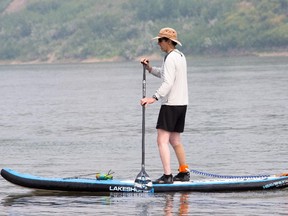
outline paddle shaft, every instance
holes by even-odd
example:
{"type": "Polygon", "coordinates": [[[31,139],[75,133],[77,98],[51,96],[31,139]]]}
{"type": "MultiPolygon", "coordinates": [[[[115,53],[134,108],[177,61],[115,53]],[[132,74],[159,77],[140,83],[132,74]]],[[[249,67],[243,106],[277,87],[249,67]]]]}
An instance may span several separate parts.
{"type": "MultiPolygon", "coordinates": [[[[145,105],[146,104],[142,105],[142,157],[141,170],[139,174],[137,175],[134,183],[134,187],[142,191],[150,191],[152,188],[152,182],[148,174],[146,173],[145,168],[145,105]]],[[[143,98],[147,97],[146,96],[146,74],[145,67],[143,64],[143,77],[142,84],[143,98]]]]}
{"type": "MultiPolygon", "coordinates": [[[[142,107],[142,167],[144,170],[145,164],[145,109],[146,109],[144,104],[142,107]]],[[[147,97],[146,96],[146,76],[145,65],[143,65],[143,75],[142,86],[142,90],[143,98],[147,97]]]]}

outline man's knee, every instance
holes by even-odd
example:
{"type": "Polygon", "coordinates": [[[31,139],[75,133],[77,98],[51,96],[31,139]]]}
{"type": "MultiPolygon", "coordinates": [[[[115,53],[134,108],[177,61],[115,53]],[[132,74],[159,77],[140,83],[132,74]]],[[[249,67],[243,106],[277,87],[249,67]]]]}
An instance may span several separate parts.
{"type": "Polygon", "coordinates": [[[170,144],[174,147],[175,146],[181,145],[180,133],[172,132],[174,133],[171,133],[169,140],[170,144]]]}

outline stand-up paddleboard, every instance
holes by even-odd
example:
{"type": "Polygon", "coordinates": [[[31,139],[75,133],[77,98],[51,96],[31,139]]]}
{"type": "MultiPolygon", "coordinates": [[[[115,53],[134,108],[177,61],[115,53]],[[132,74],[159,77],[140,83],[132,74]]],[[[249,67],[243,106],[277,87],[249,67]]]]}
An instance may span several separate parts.
{"type": "MultiPolygon", "coordinates": [[[[135,187],[134,180],[116,180],[112,179],[108,180],[98,180],[95,178],[79,178],[75,177],[71,178],[48,178],[19,173],[10,169],[5,168],[1,170],[2,177],[8,181],[14,184],[28,188],[46,190],[64,191],[83,192],[132,192],[130,193],[144,192],[135,187]]],[[[208,192],[225,192],[248,191],[257,190],[280,189],[288,187],[288,174],[282,174],[278,175],[256,176],[251,176],[235,178],[227,178],[224,176],[218,176],[221,178],[217,178],[185,182],[175,182],[172,184],[153,184],[150,192],[179,192],[183,191],[208,192]]]]}

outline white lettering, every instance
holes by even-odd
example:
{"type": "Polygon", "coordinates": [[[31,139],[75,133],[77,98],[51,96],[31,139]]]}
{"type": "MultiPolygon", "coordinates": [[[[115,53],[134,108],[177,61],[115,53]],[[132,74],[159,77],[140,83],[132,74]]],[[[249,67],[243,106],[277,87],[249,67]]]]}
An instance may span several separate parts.
{"type": "Polygon", "coordinates": [[[146,192],[150,193],[154,193],[154,189],[152,187],[152,189],[148,191],[140,190],[134,187],[132,187],[126,186],[128,187],[122,186],[109,186],[109,191],[124,192],[130,192],[141,193],[146,192]]]}
{"type": "Polygon", "coordinates": [[[135,187],[131,187],[117,186],[110,186],[109,189],[110,191],[125,192],[142,192],[141,190],[137,190],[135,187]]]}

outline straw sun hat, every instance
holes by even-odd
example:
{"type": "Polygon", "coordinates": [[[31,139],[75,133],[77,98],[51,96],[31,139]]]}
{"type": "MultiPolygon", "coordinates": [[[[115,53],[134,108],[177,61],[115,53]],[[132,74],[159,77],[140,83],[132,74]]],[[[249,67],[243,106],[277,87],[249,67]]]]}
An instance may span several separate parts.
{"type": "Polygon", "coordinates": [[[166,28],[162,28],[159,33],[158,36],[155,37],[151,39],[154,40],[156,40],[160,38],[164,38],[164,37],[169,39],[175,42],[181,46],[183,45],[178,41],[177,37],[177,33],[176,30],[172,29],[174,28],[164,27],[166,28]]]}

